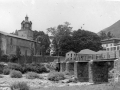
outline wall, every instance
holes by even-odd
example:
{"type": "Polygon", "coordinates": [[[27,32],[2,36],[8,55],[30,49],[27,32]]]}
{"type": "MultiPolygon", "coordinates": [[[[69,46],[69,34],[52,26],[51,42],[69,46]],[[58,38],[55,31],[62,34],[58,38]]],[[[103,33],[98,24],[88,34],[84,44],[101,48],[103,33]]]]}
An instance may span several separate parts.
{"type": "MultiPolygon", "coordinates": [[[[27,55],[30,56],[31,54],[31,48],[33,48],[34,50],[33,52],[35,53],[35,46],[35,42],[27,40],[14,37],[6,36],[7,37],[3,37],[5,41],[6,39],[7,43],[5,47],[6,47],[6,50],[3,51],[6,51],[6,54],[16,54],[16,49],[18,45],[21,51],[21,55],[25,55],[26,49],[27,51],[27,55]]],[[[5,45],[5,42],[1,42],[4,43],[5,45]]]]}

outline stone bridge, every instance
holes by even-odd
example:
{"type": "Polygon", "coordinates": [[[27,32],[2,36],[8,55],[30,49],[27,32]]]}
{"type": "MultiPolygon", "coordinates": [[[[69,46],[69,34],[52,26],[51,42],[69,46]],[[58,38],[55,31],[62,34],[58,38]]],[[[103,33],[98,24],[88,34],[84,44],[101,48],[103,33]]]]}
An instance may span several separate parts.
{"type": "MultiPolygon", "coordinates": [[[[57,62],[60,73],[61,72],[67,71],[68,72],[72,75],[73,75],[79,80],[77,81],[83,82],[98,83],[110,82],[109,81],[109,71],[113,70],[111,69],[116,69],[116,71],[119,71],[119,67],[118,69],[120,61],[119,59],[101,59],[99,60],[88,60],[82,61],[84,60],[80,61],[69,61],[57,62]]],[[[115,72],[114,73],[114,74],[113,78],[115,82],[116,78],[118,78],[118,74],[117,76],[115,72]]]]}

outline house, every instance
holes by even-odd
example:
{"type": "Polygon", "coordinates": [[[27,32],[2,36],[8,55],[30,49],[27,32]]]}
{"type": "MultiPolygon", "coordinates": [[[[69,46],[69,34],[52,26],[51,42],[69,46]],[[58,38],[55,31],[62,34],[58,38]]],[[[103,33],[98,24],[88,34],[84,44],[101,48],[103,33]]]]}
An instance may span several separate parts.
{"type": "Polygon", "coordinates": [[[64,59],[69,60],[75,60],[77,55],[78,54],[73,51],[70,51],[66,53],[66,58],[64,59]]]}
{"type": "Polygon", "coordinates": [[[107,51],[115,51],[120,50],[120,38],[112,38],[110,39],[106,39],[101,41],[102,43],[102,47],[107,51]]]}

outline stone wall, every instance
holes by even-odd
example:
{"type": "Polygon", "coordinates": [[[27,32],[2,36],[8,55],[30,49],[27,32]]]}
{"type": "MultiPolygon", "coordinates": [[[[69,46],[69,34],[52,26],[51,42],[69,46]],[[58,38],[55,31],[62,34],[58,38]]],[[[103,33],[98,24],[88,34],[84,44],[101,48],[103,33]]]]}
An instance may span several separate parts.
{"type": "Polygon", "coordinates": [[[88,68],[88,62],[78,62],[77,69],[77,75],[78,73],[77,77],[78,75],[78,80],[82,82],[86,82],[89,81],[89,77],[88,68]]]}
{"type": "Polygon", "coordinates": [[[107,62],[93,62],[92,68],[93,76],[93,82],[95,83],[108,82],[108,66],[107,62]]]}

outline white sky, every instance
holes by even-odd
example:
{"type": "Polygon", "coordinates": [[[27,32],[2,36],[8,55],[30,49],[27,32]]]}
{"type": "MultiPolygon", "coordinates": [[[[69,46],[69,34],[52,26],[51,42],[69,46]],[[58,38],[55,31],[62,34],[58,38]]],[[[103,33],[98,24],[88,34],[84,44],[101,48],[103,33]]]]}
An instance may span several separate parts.
{"type": "Polygon", "coordinates": [[[50,27],[54,27],[67,21],[71,23],[71,25],[73,28],[73,30],[77,30],[83,26],[83,29],[90,30],[88,31],[98,32],[103,29],[111,25],[117,21],[120,20],[120,1],[118,0],[0,0],[0,31],[9,32],[7,33],[13,32],[17,29],[18,31],[21,27],[21,23],[24,19],[27,13],[29,20],[31,20],[33,24],[32,29],[34,30],[38,30],[46,32],[46,29],[50,27]],[[82,25],[85,24],[84,26],[82,25]]]}

